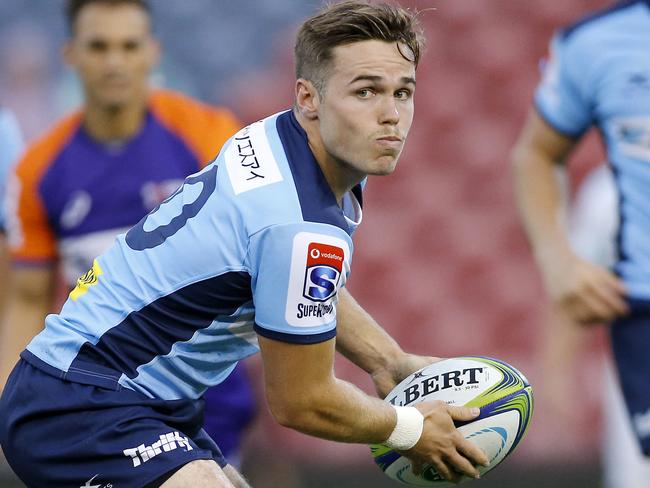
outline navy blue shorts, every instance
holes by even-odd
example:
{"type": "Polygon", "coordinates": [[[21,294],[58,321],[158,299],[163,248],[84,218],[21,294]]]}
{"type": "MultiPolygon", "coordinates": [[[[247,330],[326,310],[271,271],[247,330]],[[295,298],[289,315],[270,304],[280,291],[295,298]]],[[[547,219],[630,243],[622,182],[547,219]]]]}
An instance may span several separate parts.
{"type": "Polygon", "coordinates": [[[650,303],[644,302],[631,301],[631,315],[615,320],[610,329],[613,351],[621,386],[630,417],[632,426],[644,454],[650,457],[650,303]]]}
{"type": "Polygon", "coordinates": [[[12,469],[30,487],[65,487],[96,486],[100,488],[139,488],[156,486],[188,462],[199,459],[213,459],[222,467],[227,464],[218,447],[202,428],[203,420],[203,401],[174,400],[166,401],[148,398],[139,393],[127,389],[113,390],[66,381],[53,376],[21,359],[12,373],[0,399],[0,444],[12,469]]]}

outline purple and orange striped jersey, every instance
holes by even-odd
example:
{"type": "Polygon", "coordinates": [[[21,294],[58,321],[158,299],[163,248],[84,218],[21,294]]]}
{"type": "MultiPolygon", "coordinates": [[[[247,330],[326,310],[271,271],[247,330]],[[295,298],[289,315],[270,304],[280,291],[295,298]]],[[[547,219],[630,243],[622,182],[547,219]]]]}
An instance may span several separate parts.
{"type": "Polygon", "coordinates": [[[60,121],[42,138],[29,147],[15,169],[9,185],[8,235],[13,261],[19,265],[38,265],[60,260],[63,277],[68,285],[73,285],[78,277],[87,270],[95,256],[102,253],[119,233],[127,230],[180,186],[186,176],[199,170],[215,158],[224,142],[239,129],[240,124],[229,111],[206,106],[187,97],[170,91],[156,90],[151,95],[142,130],[130,140],[111,144],[100,144],[89,136],[83,126],[82,114],[77,112],[60,121]]]}

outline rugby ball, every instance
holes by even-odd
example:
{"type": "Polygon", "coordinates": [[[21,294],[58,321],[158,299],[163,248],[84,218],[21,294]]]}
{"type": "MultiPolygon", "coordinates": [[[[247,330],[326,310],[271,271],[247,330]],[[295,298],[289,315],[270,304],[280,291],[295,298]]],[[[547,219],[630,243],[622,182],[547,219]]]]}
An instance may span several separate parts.
{"type": "MultiPolygon", "coordinates": [[[[484,357],[457,357],[436,362],[410,375],[393,389],[385,400],[396,406],[409,406],[425,400],[440,400],[455,406],[479,407],[481,412],[477,418],[467,423],[457,424],[458,429],[466,439],[472,439],[486,454],[490,462],[489,467],[478,467],[482,476],[502,462],[516,447],[523,437],[529,425],[533,409],[532,389],[526,377],[516,369],[503,361],[484,357]]],[[[383,444],[371,445],[371,452],[375,462],[387,476],[406,485],[439,488],[456,486],[437,473],[433,467],[429,467],[419,476],[412,472],[410,460],[383,444]]],[[[463,477],[462,483],[473,478],[463,477]]]]}

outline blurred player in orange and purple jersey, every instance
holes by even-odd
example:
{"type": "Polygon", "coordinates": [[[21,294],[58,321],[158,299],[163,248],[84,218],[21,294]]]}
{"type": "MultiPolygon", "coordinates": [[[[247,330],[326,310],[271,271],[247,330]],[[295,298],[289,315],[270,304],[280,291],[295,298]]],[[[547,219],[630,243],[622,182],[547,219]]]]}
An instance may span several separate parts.
{"type": "MultiPolygon", "coordinates": [[[[159,58],[160,48],[151,31],[151,17],[148,3],[138,0],[70,0],[67,11],[71,37],[63,48],[64,59],[78,74],[84,94],[83,109],[60,121],[46,134],[29,147],[16,168],[9,186],[7,232],[12,261],[12,281],[6,313],[0,331],[0,388],[28,341],[42,329],[43,319],[52,309],[55,294],[57,267],[68,289],[74,287],[76,281],[92,264],[94,258],[110,246],[116,236],[136,223],[177,188],[186,176],[199,170],[216,156],[224,142],[241,126],[230,111],[208,107],[174,92],[151,89],[149,81],[150,75],[159,58]]],[[[253,399],[246,374],[241,365],[224,384],[206,393],[206,428],[219,442],[227,456],[237,457],[241,434],[253,415],[253,399]]]]}

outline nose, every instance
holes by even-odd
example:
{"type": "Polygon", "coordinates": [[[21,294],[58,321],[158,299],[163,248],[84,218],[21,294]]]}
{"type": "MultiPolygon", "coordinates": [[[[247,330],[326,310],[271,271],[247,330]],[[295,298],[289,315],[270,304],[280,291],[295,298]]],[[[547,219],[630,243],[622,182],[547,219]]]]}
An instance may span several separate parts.
{"type": "Polygon", "coordinates": [[[379,122],[382,124],[396,125],[399,121],[400,115],[398,107],[397,102],[393,96],[386,96],[380,106],[379,122]]]}
{"type": "Polygon", "coordinates": [[[109,49],[106,54],[105,62],[107,66],[111,68],[115,68],[120,67],[123,63],[125,58],[125,54],[119,49],[109,49]]]}

